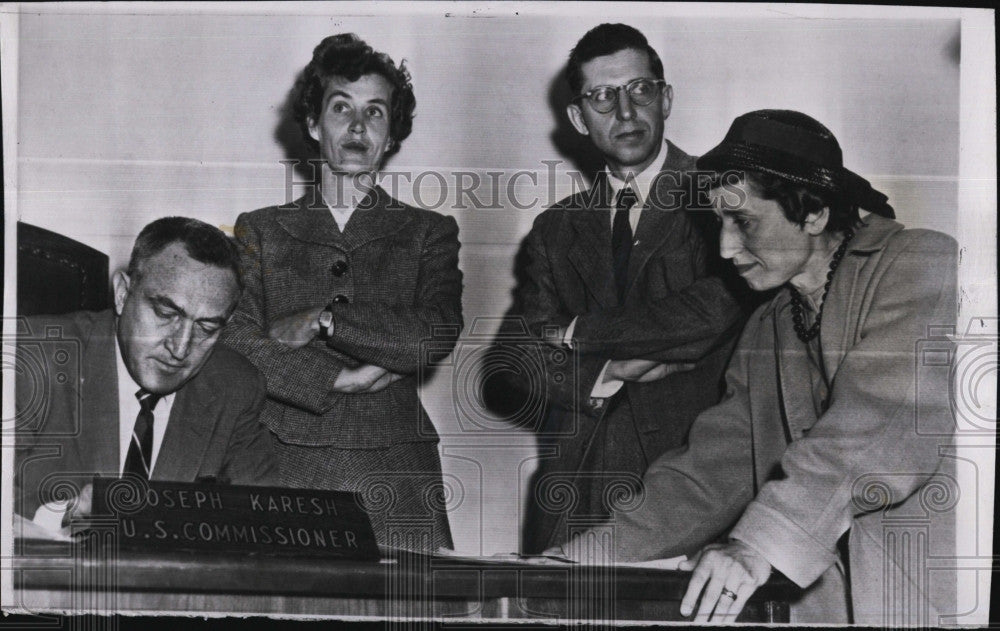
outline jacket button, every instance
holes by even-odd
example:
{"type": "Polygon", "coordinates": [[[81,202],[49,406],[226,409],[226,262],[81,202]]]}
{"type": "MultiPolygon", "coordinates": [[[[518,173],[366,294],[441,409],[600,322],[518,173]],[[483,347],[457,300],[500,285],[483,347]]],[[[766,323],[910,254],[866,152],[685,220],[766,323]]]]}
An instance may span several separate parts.
{"type": "Polygon", "coordinates": [[[339,277],[343,275],[347,271],[348,267],[347,261],[343,260],[339,260],[333,264],[331,268],[331,272],[334,276],[339,277]]]}
{"type": "Polygon", "coordinates": [[[332,302],[335,303],[340,304],[344,304],[349,303],[349,299],[345,296],[341,294],[339,294],[333,298],[332,302]]]}

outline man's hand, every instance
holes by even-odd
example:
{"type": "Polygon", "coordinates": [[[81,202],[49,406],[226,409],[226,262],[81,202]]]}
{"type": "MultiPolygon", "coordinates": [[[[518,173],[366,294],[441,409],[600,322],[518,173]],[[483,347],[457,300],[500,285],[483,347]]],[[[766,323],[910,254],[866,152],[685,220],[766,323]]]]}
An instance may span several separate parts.
{"type": "Polygon", "coordinates": [[[361,393],[372,393],[380,391],[392,383],[402,378],[403,375],[391,372],[384,368],[370,364],[363,364],[355,368],[346,368],[342,369],[333,385],[333,390],[337,392],[354,394],[361,393]]]}
{"type": "Polygon", "coordinates": [[[68,536],[72,534],[72,521],[82,519],[90,516],[92,512],[93,498],[93,484],[88,482],[81,490],[79,495],[66,512],[63,518],[63,526],[59,532],[64,535],[68,536]]]}
{"type": "Polygon", "coordinates": [[[733,622],[755,590],[766,582],[772,570],[770,563],[747,545],[737,540],[727,544],[714,544],[706,546],[694,558],[681,562],[680,569],[686,571],[694,570],[680,607],[680,615],[687,616],[691,614],[700,594],[701,600],[694,622],[733,622]]]}
{"type": "Polygon", "coordinates": [[[634,359],[610,361],[605,376],[606,380],[617,380],[631,382],[649,382],[661,379],[673,373],[692,370],[696,364],[686,363],[662,363],[654,360],[634,359]]]}
{"type": "Polygon", "coordinates": [[[283,317],[273,322],[267,332],[268,336],[293,349],[297,349],[309,343],[319,332],[319,315],[325,307],[319,306],[283,317]]]}

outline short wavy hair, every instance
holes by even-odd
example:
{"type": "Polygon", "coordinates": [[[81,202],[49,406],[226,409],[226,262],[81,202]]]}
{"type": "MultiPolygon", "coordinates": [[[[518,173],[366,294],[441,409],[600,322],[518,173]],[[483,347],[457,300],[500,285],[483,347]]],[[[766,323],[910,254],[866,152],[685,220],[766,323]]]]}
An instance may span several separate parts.
{"type": "Polygon", "coordinates": [[[127,268],[128,275],[134,280],[138,280],[142,274],[143,263],[174,243],[182,243],[189,257],[201,263],[232,271],[240,291],[245,287],[241,272],[240,257],[236,244],[218,228],[197,219],[187,217],[171,216],[155,220],[144,227],[136,238],[127,268]]]}
{"type": "Polygon", "coordinates": [[[656,79],[664,80],[664,71],[662,61],[643,34],[633,27],[623,24],[604,23],[588,31],[578,42],[570,54],[565,72],[565,76],[573,95],[579,94],[583,86],[582,65],[596,58],[614,54],[623,50],[632,49],[647,53],[651,69],[656,79]]]}
{"type": "Polygon", "coordinates": [[[824,231],[836,233],[858,228],[861,224],[860,213],[857,205],[841,196],[836,195],[828,191],[793,182],[773,174],[764,172],[746,171],[745,178],[751,188],[764,199],[776,201],[782,209],[783,213],[787,220],[801,227],[805,225],[808,215],[820,211],[824,208],[829,208],[829,216],[824,231]]]}
{"type": "Polygon", "coordinates": [[[393,141],[384,154],[387,158],[398,151],[403,140],[409,136],[412,130],[412,122],[416,103],[410,76],[403,61],[397,66],[388,54],[376,51],[356,35],[352,33],[327,36],[315,47],[312,59],[303,70],[296,82],[293,98],[293,113],[305,140],[316,151],[319,147],[318,142],[309,135],[309,121],[319,121],[327,82],[333,77],[341,77],[352,82],[367,74],[377,74],[386,79],[393,87],[390,109],[390,137],[393,141]]]}

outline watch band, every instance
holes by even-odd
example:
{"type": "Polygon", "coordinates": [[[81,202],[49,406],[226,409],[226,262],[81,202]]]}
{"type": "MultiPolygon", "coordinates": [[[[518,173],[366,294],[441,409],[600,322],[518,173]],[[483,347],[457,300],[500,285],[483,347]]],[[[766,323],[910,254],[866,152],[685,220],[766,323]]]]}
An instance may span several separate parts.
{"type": "Polygon", "coordinates": [[[329,303],[320,313],[318,318],[319,328],[319,339],[324,340],[329,339],[329,329],[333,322],[333,303],[329,303]]]}

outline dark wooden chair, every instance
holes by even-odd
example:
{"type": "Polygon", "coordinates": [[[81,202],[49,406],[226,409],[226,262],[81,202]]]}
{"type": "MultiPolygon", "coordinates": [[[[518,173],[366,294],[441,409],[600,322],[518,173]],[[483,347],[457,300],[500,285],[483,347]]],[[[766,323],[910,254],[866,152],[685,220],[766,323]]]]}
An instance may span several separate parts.
{"type": "Polygon", "coordinates": [[[64,236],[26,223],[18,222],[17,227],[17,303],[19,315],[58,314],[81,310],[102,310],[110,307],[109,272],[109,258],[104,253],[64,236]]]}

